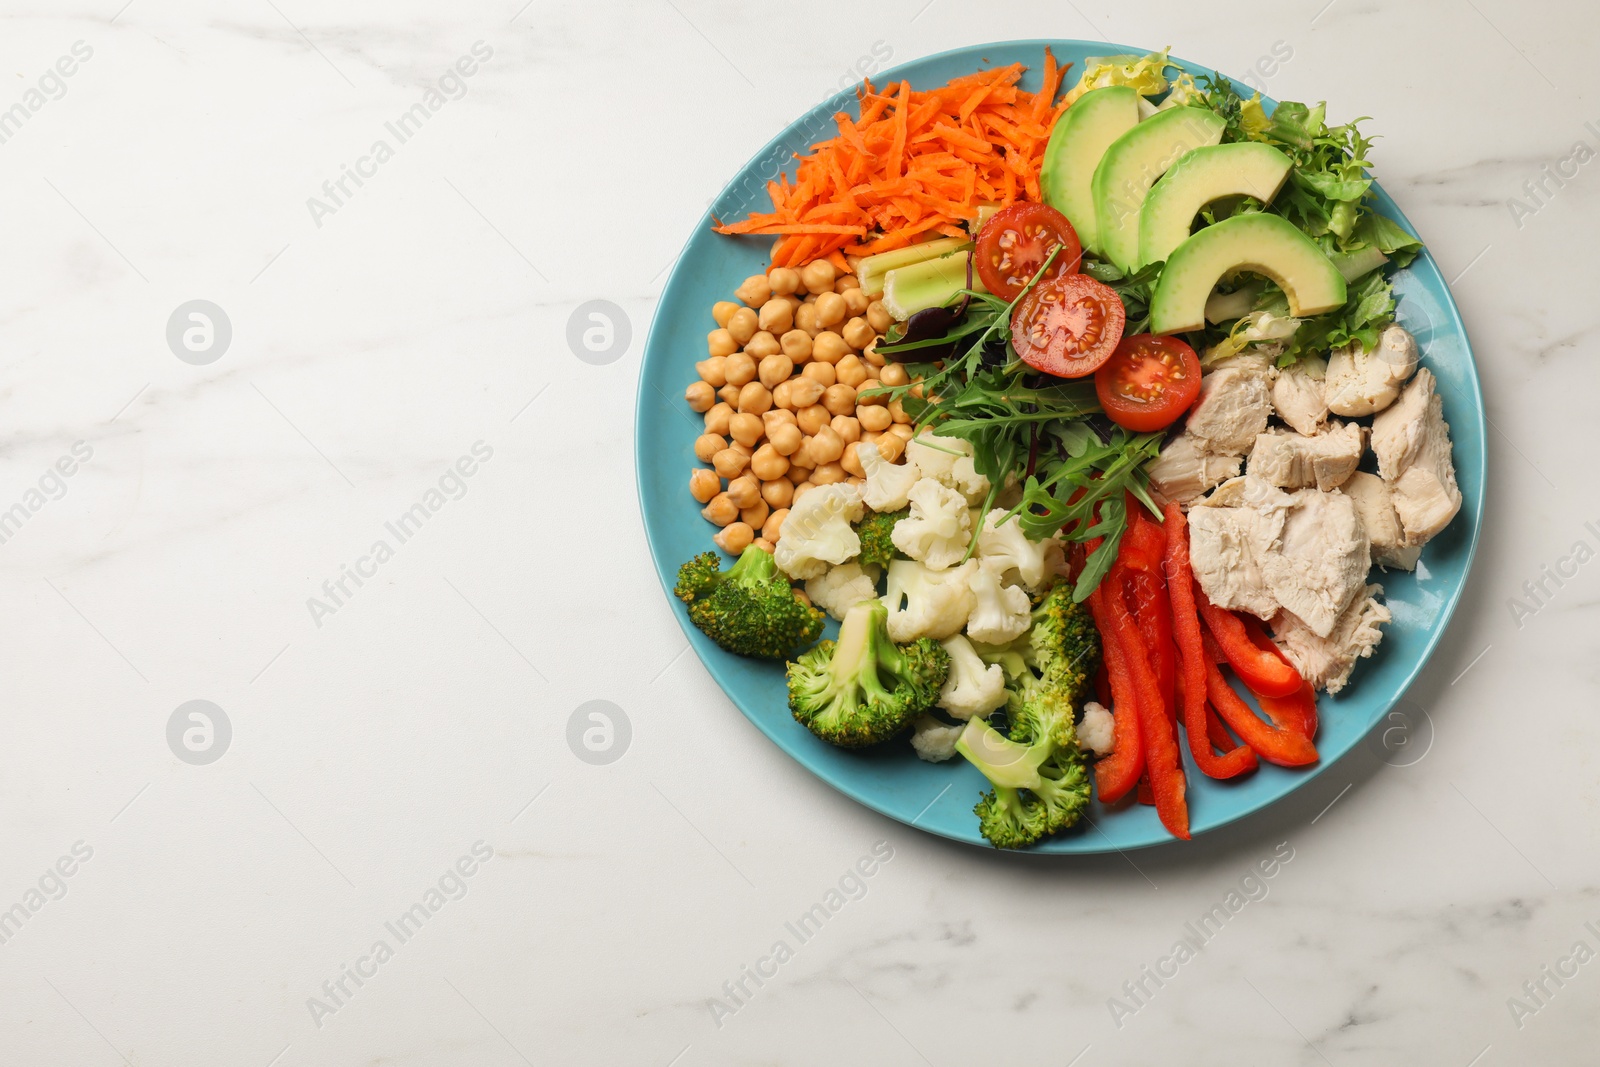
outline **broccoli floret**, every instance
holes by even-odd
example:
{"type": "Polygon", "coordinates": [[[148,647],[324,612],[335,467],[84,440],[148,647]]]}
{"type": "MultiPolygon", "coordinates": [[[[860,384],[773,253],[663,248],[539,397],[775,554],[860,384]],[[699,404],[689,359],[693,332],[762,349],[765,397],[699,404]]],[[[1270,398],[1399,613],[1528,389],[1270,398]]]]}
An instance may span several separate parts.
{"type": "Polygon", "coordinates": [[[949,654],[935,641],[925,638],[898,646],[887,636],[887,608],[877,599],[859,602],[846,613],[836,641],[824,641],[788,666],[789,704],[795,719],[825,742],[854,749],[886,741],[903,731],[916,715],[936,702],[949,668],[949,654]]]}
{"type": "Polygon", "coordinates": [[[855,526],[861,545],[858,562],[864,565],[871,564],[886,566],[896,557],[897,551],[891,539],[891,533],[896,523],[909,516],[909,507],[897,511],[868,514],[855,526]]]}
{"type": "Polygon", "coordinates": [[[1046,596],[1034,610],[1034,621],[1028,633],[1006,646],[979,648],[980,656],[1003,665],[1008,675],[1007,734],[1003,735],[982,719],[971,719],[956,747],[994,786],[975,806],[983,835],[998,848],[1024,848],[1076,824],[1088,802],[1090,790],[1086,761],[1077,743],[1074,718],[1099,654],[1098,635],[1087,610],[1072,602],[1070,587],[1063,584],[1046,596]]]}
{"type": "Polygon", "coordinates": [[[796,649],[811,645],[822,632],[824,614],[795,598],[789,579],[777,570],[772,554],[754,545],[747,547],[730,569],[721,572],[717,553],[707,551],[696,556],[681,566],[674,593],[687,604],[691,621],[721,647],[736,654],[754,657],[781,659],[796,649]]]}

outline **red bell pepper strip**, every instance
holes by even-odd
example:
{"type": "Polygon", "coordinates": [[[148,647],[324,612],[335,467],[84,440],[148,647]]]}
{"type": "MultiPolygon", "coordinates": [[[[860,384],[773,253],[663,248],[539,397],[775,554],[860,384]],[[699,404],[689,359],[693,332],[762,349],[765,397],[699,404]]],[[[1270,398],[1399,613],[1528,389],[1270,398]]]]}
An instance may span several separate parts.
{"type": "Polygon", "coordinates": [[[1106,670],[1103,662],[1097,667],[1094,679],[1094,684],[1097,702],[1108,709],[1113,705],[1113,699],[1106,670]]]}
{"type": "Polygon", "coordinates": [[[1134,571],[1154,574],[1159,573],[1164,549],[1164,542],[1161,526],[1151,520],[1137,500],[1128,494],[1126,500],[1126,525],[1118,552],[1118,561],[1134,571]]]}
{"type": "Polygon", "coordinates": [[[1298,693],[1289,697],[1275,697],[1255,693],[1258,703],[1271,720],[1282,728],[1295,730],[1308,738],[1314,738],[1318,724],[1315,691],[1309,682],[1305,682],[1298,693]]]}
{"type": "Polygon", "coordinates": [[[1315,762],[1319,757],[1313,742],[1296,729],[1270,724],[1259,717],[1230,686],[1215,663],[1206,663],[1207,686],[1210,699],[1220,715],[1248,746],[1269,762],[1283,766],[1302,766],[1315,762]]]}
{"type": "MultiPolygon", "coordinates": [[[[1128,573],[1120,564],[1114,564],[1108,577],[1111,588],[1104,600],[1104,609],[1123,655],[1123,668],[1130,673],[1137,694],[1136,701],[1140,730],[1143,741],[1145,770],[1148,775],[1162,824],[1176,837],[1187,840],[1190,836],[1185,781],[1175,730],[1163,704],[1158,682],[1121,589],[1127,583],[1128,573]]],[[[1114,685],[1118,666],[1113,662],[1110,666],[1114,685]]]]}
{"type": "Polygon", "coordinates": [[[1236,750],[1247,747],[1240,744],[1227,730],[1214,708],[1207,701],[1206,708],[1206,733],[1212,745],[1225,755],[1236,750]]]}
{"type": "Polygon", "coordinates": [[[1101,801],[1109,804],[1119,800],[1135,787],[1145,767],[1142,737],[1137,709],[1138,699],[1125,653],[1106,606],[1108,577],[1087,597],[1090,610],[1101,636],[1102,654],[1111,693],[1111,706],[1114,710],[1114,751],[1095,763],[1096,791],[1101,801]]]}
{"type": "Polygon", "coordinates": [[[1208,663],[1198,614],[1190,561],[1186,520],[1177,504],[1171,502],[1166,509],[1166,555],[1164,563],[1172,612],[1172,623],[1183,673],[1184,723],[1191,755],[1202,772],[1214,778],[1229,778],[1255,769],[1258,760],[1249,745],[1235,745],[1218,723],[1211,729],[1216,713],[1207,704],[1207,669],[1215,667],[1208,663]],[[1220,757],[1212,752],[1213,745],[1224,753],[1220,757]]]}
{"type": "Polygon", "coordinates": [[[1156,802],[1153,791],[1149,783],[1148,774],[1140,778],[1136,791],[1136,799],[1139,804],[1147,806],[1154,806],[1156,802]]]}
{"type": "Polygon", "coordinates": [[[1133,573],[1129,585],[1134,601],[1132,606],[1135,620],[1157,676],[1170,718],[1176,722],[1177,653],[1173,643],[1171,609],[1165,582],[1158,571],[1133,573]]]}
{"type": "Polygon", "coordinates": [[[1230,666],[1254,692],[1270,696],[1292,696],[1300,690],[1303,680],[1293,666],[1279,655],[1265,651],[1252,640],[1244,622],[1237,614],[1211,605],[1203,590],[1196,590],[1196,601],[1200,613],[1230,666]]]}

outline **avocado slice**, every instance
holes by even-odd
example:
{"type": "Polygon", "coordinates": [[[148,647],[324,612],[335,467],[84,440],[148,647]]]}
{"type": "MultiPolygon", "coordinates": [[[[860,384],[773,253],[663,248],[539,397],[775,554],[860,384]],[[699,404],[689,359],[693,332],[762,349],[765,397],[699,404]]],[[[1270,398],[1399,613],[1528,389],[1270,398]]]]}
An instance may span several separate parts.
{"type": "Polygon", "coordinates": [[[1137,92],[1129,86],[1107,86],[1086,92],[1066,110],[1054,127],[1045,151],[1040,178],[1041,189],[1045,202],[1068,218],[1085,250],[1098,251],[1096,215],[1091,185],[1094,172],[1109,145],[1137,124],[1139,113],[1137,92]]]}
{"type": "Polygon", "coordinates": [[[1346,282],[1328,256],[1295,226],[1278,215],[1251,213],[1232,217],[1203,228],[1186,240],[1167,258],[1150,301],[1151,333],[1169,334],[1201,329],[1205,325],[1205,305],[1217,281],[1229,271],[1250,271],[1270,278],[1285,291],[1292,315],[1303,318],[1341,307],[1347,300],[1346,282]]]}
{"type": "Polygon", "coordinates": [[[1184,106],[1163,110],[1135,125],[1111,144],[1097,166],[1092,181],[1099,253],[1125,271],[1134,270],[1139,256],[1140,211],[1153,184],[1186,153],[1198,147],[1219,144],[1226,122],[1211,110],[1184,106]]]}
{"type": "Polygon", "coordinates": [[[1207,204],[1227,196],[1250,196],[1264,204],[1271,203],[1287,177],[1293,163],[1285,154],[1270,145],[1248,142],[1203,146],[1186,153],[1154,184],[1142,206],[1139,225],[1139,256],[1137,266],[1163,261],[1189,237],[1191,225],[1199,211],[1207,204]]]}

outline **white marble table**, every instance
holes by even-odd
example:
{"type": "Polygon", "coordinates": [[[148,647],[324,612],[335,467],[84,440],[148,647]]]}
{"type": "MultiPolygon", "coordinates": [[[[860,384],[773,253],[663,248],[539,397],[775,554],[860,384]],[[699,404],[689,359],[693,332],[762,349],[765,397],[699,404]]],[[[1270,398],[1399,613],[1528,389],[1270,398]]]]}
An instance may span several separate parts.
{"type": "Polygon", "coordinates": [[[1600,822],[1594,425],[1600,114],[1585,66],[1600,16],[1576,0],[1191,4],[814,4],[784,12],[718,0],[422,4],[68,0],[7,5],[0,31],[0,585],[9,621],[0,653],[7,727],[0,758],[0,994],[0,1062],[8,1065],[867,1064],[1572,1064],[1593,1062],[1600,1002],[1600,822]],[[630,432],[641,341],[669,262],[719,185],[785,121],[834,90],[859,59],[899,61],[979,39],[1096,36],[1160,46],[1236,74],[1253,68],[1273,96],[1331,100],[1333,116],[1376,115],[1379,173],[1452,276],[1476,346],[1493,425],[1489,514],[1471,589],[1413,693],[1433,729],[1385,758],[1365,747],[1273,813],[1180,848],[1067,862],[995,855],[930,838],[857,807],[791,763],[738,715],[690,654],[649,565],[634,498],[630,432]],[[623,308],[633,336],[606,364],[575,358],[565,338],[575,308],[600,298],[623,308]],[[568,720],[590,700],[620,707],[632,728],[603,766],[575,757],[568,720]],[[788,928],[844,880],[852,898],[802,939],[788,928]],[[1512,607],[1547,566],[1568,572],[1529,613],[1512,607]],[[1191,927],[1242,885],[1226,923],[1191,927]],[[1181,966],[1167,957],[1185,936],[1204,946],[1181,966]]]}

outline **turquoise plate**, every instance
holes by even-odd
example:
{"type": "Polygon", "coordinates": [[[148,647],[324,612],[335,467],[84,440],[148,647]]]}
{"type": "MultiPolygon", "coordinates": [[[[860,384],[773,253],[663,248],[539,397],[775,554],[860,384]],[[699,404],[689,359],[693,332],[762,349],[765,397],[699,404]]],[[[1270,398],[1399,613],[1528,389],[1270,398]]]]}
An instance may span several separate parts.
{"type": "MultiPolygon", "coordinates": [[[[1319,765],[1299,771],[1265,766],[1242,782],[1220,783],[1197,773],[1186,750],[1192,832],[1197,835],[1252,814],[1306,784],[1355,746],[1401,698],[1435,648],[1464,588],[1479,535],[1486,468],[1484,410],[1468,338],[1454,301],[1434,259],[1426,251],[1395,278],[1400,321],[1417,336],[1424,361],[1439,379],[1464,504],[1453,524],[1426,547],[1417,573],[1377,573],[1395,618],[1374,658],[1361,662],[1344,694],[1320,700],[1319,765]]],[[[701,422],[680,399],[704,350],[712,303],[728,298],[741,279],[764,270],[771,239],[723,237],[712,233],[710,218],[738,219],[751,209],[770,210],[764,183],[794,163],[791,154],[831,135],[834,112],[857,112],[853,94],[846,91],[822,103],[780,133],[725,188],[691,235],[662,294],[647,340],[637,396],[635,453],[641,508],[657,571],[669,594],[680,562],[708,548],[714,529],[703,520],[686,487],[701,422]]],[[[703,663],[739,709],[779,747],[828,784],[878,812],[931,833],[986,847],[971,809],[986,786],[980,773],[959,759],[941,765],[920,761],[903,741],[865,753],[825,746],[789,717],[782,665],[737,658],[719,649],[694,628],[675,599],[676,616],[703,663]]],[[[878,74],[878,84],[904,78],[923,90],[985,67],[1021,62],[1030,68],[1021,85],[1035,90],[1046,44],[1077,72],[1087,56],[1147,51],[1100,42],[1034,39],[950,50],[878,74]]],[[[1150,846],[1171,840],[1147,805],[1103,807],[1096,800],[1090,815],[1100,832],[1082,830],[1050,841],[1034,851],[1049,853],[1094,853],[1150,846]]],[[[1383,213],[1412,229],[1391,198],[1378,188],[1377,205],[1383,213]]],[[[1196,75],[1213,73],[1203,66],[1174,58],[1174,64],[1196,75]]],[[[1252,90],[1236,81],[1235,88],[1247,97],[1252,90]]]]}

